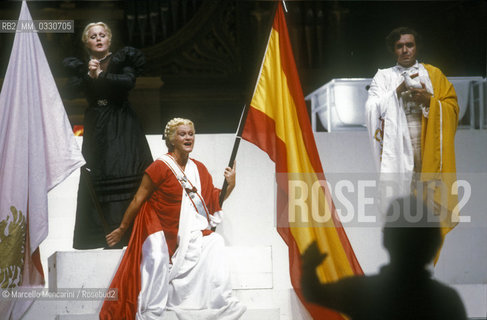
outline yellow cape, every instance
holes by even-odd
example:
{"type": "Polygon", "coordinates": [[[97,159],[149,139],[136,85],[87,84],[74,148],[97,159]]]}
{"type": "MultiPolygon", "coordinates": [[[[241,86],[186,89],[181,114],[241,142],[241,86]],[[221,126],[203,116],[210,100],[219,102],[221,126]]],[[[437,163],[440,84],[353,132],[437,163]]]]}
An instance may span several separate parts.
{"type": "Polygon", "coordinates": [[[447,215],[448,219],[442,219],[442,227],[443,235],[445,235],[457,224],[459,213],[456,207],[458,202],[456,180],[455,148],[454,143],[455,134],[458,122],[459,108],[456,93],[453,86],[439,69],[433,66],[427,64],[423,64],[428,72],[434,90],[434,94],[430,101],[430,105],[428,118],[423,117],[422,124],[422,138],[421,142],[422,150],[422,167],[421,180],[430,183],[434,181],[441,182],[434,187],[434,199],[435,205],[440,207],[447,215]]]}

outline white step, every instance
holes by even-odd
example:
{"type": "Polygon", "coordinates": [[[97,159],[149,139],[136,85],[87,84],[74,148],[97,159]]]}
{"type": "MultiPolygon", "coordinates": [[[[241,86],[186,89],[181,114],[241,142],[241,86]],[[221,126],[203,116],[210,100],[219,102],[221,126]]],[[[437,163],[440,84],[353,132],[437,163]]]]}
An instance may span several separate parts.
{"type": "MultiPolygon", "coordinates": [[[[278,320],[280,316],[278,307],[274,309],[248,309],[244,315],[239,320],[278,320]]],[[[98,320],[98,314],[64,314],[62,315],[57,315],[56,320],[98,320]]],[[[178,320],[178,319],[174,312],[167,312],[161,320],[178,320]]]]}
{"type": "Polygon", "coordinates": [[[115,250],[89,250],[67,251],[60,251],[56,252],[48,258],[49,289],[54,291],[60,288],[108,288],[121,259],[124,250],[119,249],[115,250]]]}
{"type": "MultiPolygon", "coordinates": [[[[49,287],[52,291],[58,288],[106,288],[108,287],[122,257],[123,249],[116,250],[91,250],[69,251],[59,251],[50,256],[48,260],[49,283],[49,287]]],[[[232,289],[268,289],[272,288],[272,255],[271,246],[246,247],[242,246],[225,247],[230,260],[232,280],[232,289]]]]}
{"type": "MultiPolygon", "coordinates": [[[[279,319],[280,311],[278,307],[273,305],[272,300],[273,278],[272,253],[271,246],[257,246],[253,247],[235,246],[226,248],[230,262],[232,287],[237,297],[242,296],[242,302],[247,306],[248,310],[241,319],[246,320],[279,319]],[[250,294],[254,299],[247,299],[250,294]]],[[[123,249],[117,250],[91,250],[59,251],[50,256],[48,260],[49,284],[49,290],[54,292],[63,289],[71,289],[75,292],[90,290],[97,292],[103,292],[109,285],[123,255],[123,249]]],[[[100,299],[93,301],[72,299],[74,300],[37,300],[22,320],[47,319],[68,319],[73,320],[98,319],[98,313],[104,300],[100,299]]],[[[164,319],[168,320],[176,318],[174,314],[168,312],[164,319]]]]}

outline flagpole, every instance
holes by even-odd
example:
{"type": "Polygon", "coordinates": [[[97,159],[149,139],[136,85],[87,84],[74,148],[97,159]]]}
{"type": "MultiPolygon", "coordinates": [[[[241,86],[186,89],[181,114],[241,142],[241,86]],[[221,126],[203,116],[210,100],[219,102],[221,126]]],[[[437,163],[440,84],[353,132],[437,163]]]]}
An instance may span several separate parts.
{"type": "Polygon", "coordinates": [[[282,4],[285,12],[286,14],[288,12],[287,7],[285,1],[286,0],[282,0],[282,4]]]}
{"type": "MultiPolygon", "coordinates": [[[[228,165],[228,167],[233,168],[236,157],[241,139],[242,134],[250,105],[250,101],[249,103],[244,105],[237,129],[236,136],[234,144],[228,165]]],[[[258,84],[261,75],[262,69],[268,46],[272,32],[272,24],[271,24],[268,37],[266,44],[265,49],[259,70],[258,74],[250,100],[251,100],[254,94],[258,84]]],[[[225,179],[222,186],[219,201],[220,206],[223,204],[226,194],[228,186],[226,179],[225,179]]],[[[277,11],[277,5],[276,3],[273,18],[269,21],[274,21],[274,17],[277,11]]]]}
{"type": "MultiPolygon", "coordinates": [[[[245,104],[243,108],[238,127],[234,144],[233,148],[228,165],[228,167],[233,168],[236,157],[241,139],[243,137],[241,137],[243,130],[244,125],[243,125],[247,117],[248,109],[249,109],[248,104],[245,104]]],[[[219,202],[220,206],[223,204],[228,186],[226,179],[224,179],[223,185],[221,191],[219,199],[219,202]]]]}

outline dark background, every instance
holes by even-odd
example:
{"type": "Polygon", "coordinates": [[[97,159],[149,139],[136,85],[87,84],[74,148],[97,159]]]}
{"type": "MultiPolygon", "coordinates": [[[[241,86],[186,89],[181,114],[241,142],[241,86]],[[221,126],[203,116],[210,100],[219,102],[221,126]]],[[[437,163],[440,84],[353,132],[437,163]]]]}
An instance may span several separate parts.
{"type": "MultiPolygon", "coordinates": [[[[125,45],[137,46],[145,53],[148,61],[145,72],[131,96],[132,105],[139,115],[148,134],[159,134],[163,125],[174,116],[187,117],[195,121],[199,133],[234,132],[244,104],[249,102],[264,50],[276,1],[198,0],[143,0],[139,1],[27,1],[33,19],[75,20],[75,32],[70,34],[52,33],[39,35],[61,94],[65,80],[61,62],[67,56],[87,57],[80,39],[83,28],[88,22],[103,21],[113,27],[112,51],[125,45]]],[[[447,76],[486,76],[487,13],[487,1],[288,1],[286,18],[303,89],[305,95],[334,78],[372,78],[378,68],[387,68],[395,63],[393,56],[386,50],[384,38],[396,26],[409,26],[417,30],[424,38],[419,54],[420,61],[438,66],[447,76]]],[[[0,37],[0,79],[4,76],[8,63],[14,34],[2,33],[0,37]]],[[[86,102],[81,99],[65,100],[66,109],[73,125],[82,123],[86,102]]],[[[21,1],[1,1],[0,6],[0,19],[17,20],[20,10],[21,1]]]]}

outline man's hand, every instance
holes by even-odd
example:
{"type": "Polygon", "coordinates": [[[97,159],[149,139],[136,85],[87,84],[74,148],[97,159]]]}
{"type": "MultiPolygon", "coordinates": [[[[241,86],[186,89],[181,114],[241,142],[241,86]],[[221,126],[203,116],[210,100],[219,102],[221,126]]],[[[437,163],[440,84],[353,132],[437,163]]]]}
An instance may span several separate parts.
{"type": "Polygon", "coordinates": [[[124,233],[124,231],[119,227],[106,236],[106,240],[109,247],[112,247],[118,243],[121,239],[124,233]]]}
{"type": "Polygon", "coordinates": [[[302,255],[301,260],[302,258],[302,263],[303,269],[313,269],[313,270],[320,265],[327,256],[327,253],[321,253],[318,247],[318,245],[316,241],[312,243],[309,246],[302,255]]]}
{"type": "MultiPolygon", "coordinates": [[[[396,93],[398,97],[400,97],[402,93],[408,90],[407,86],[406,85],[405,81],[402,81],[400,85],[396,88],[396,93]]],[[[419,73],[416,73],[412,75],[411,74],[410,78],[413,79],[419,76],[419,73]]]]}
{"type": "Polygon", "coordinates": [[[321,253],[316,242],[313,242],[305,251],[301,256],[302,264],[301,287],[303,293],[306,300],[313,302],[319,301],[321,283],[318,278],[316,272],[316,267],[320,265],[326,257],[328,255],[325,253],[321,253]]]}
{"type": "Polygon", "coordinates": [[[423,104],[424,106],[429,107],[430,101],[430,100],[432,96],[426,89],[424,83],[421,83],[422,87],[421,89],[410,89],[411,94],[412,98],[413,101],[419,104],[423,104]]]}

